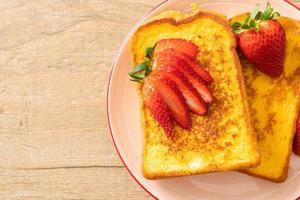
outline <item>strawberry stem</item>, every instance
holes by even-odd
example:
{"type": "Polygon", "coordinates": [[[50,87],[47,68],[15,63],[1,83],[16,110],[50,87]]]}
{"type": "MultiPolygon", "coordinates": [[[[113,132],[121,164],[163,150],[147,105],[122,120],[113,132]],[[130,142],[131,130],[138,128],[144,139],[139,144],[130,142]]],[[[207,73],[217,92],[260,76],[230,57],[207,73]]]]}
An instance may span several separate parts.
{"type": "Polygon", "coordinates": [[[267,3],[267,5],[264,11],[263,12],[259,10],[259,5],[257,4],[253,10],[252,9],[251,15],[247,17],[244,21],[245,22],[234,22],[232,25],[232,29],[235,34],[239,34],[247,30],[252,29],[254,28],[258,33],[260,29],[260,24],[262,21],[269,20],[276,20],[281,15],[277,12],[275,12],[270,3],[267,3]]]}

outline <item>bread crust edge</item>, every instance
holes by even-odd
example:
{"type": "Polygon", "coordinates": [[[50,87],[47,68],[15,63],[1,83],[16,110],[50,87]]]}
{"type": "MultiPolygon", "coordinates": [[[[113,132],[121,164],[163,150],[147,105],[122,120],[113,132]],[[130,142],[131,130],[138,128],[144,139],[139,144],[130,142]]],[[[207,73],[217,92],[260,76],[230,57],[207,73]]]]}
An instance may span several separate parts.
{"type": "MultiPolygon", "coordinates": [[[[180,26],[178,25],[189,23],[199,18],[206,17],[218,23],[224,27],[227,31],[230,36],[231,40],[231,51],[233,55],[238,73],[237,76],[238,84],[240,89],[243,105],[244,113],[247,113],[246,121],[247,125],[247,129],[249,133],[253,133],[250,142],[250,144],[258,153],[258,148],[256,140],[256,135],[254,132],[250,113],[250,109],[247,98],[246,89],[244,78],[242,73],[242,69],[238,55],[236,51],[237,43],[235,36],[231,29],[229,22],[225,19],[218,15],[214,14],[210,12],[202,12],[202,11],[187,18],[177,21],[172,18],[167,18],[151,21],[141,26],[137,29],[135,33],[144,29],[151,25],[155,25],[164,23],[168,23],[175,26],[180,26]]],[[[189,172],[177,171],[165,173],[154,173],[148,172],[146,167],[143,165],[146,154],[146,150],[145,145],[148,132],[143,128],[142,129],[142,143],[143,147],[142,158],[142,173],[145,178],[151,180],[168,178],[182,176],[198,175],[216,172],[222,172],[226,171],[239,170],[245,168],[252,167],[256,167],[260,162],[260,157],[259,153],[256,154],[252,160],[246,163],[240,164],[236,164],[232,167],[223,168],[219,168],[213,167],[206,171],[205,170],[189,172]]],[[[142,97],[140,91],[141,83],[137,87],[140,102],[141,118],[141,123],[142,127],[144,127],[148,127],[144,124],[146,123],[145,118],[144,107],[142,97]]],[[[134,61],[134,57],[132,57],[132,64],[134,61]]]]}

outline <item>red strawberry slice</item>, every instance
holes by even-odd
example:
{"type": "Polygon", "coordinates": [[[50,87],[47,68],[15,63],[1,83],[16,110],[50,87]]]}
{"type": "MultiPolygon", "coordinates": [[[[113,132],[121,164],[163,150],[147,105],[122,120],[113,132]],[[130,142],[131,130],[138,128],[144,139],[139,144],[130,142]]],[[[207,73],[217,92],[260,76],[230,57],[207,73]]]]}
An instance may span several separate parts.
{"type": "Polygon", "coordinates": [[[191,123],[191,118],[190,118],[187,105],[182,94],[175,83],[171,80],[166,77],[161,76],[157,73],[156,75],[148,77],[154,84],[159,93],[166,104],[171,116],[177,123],[179,125],[184,129],[190,129],[192,124],[191,123]]]}
{"type": "Polygon", "coordinates": [[[210,90],[202,80],[192,74],[188,73],[187,77],[191,84],[195,87],[197,91],[200,95],[205,103],[211,104],[213,100],[213,96],[211,91],[210,90]]]}
{"type": "Polygon", "coordinates": [[[172,130],[172,126],[168,111],[167,106],[151,81],[147,79],[144,84],[142,92],[144,104],[150,111],[153,116],[163,128],[165,132],[168,137],[172,136],[173,132],[172,130]]]}
{"type": "Polygon", "coordinates": [[[171,71],[179,71],[183,73],[184,75],[197,91],[205,103],[210,103],[213,101],[213,97],[211,92],[210,90],[197,74],[189,66],[184,60],[177,57],[171,53],[167,51],[163,51],[158,55],[157,56],[155,61],[153,67],[154,70],[170,72],[171,71]]]}
{"type": "Polygon", "coordinates": [[[296,133],[294,138],[293,147],[294,153],[299,156],[300,156],[300,111],[299,113],[296,125],[296,133]]]}
{"type": "Polygon", "coordinates": [[[171,49],[175,49],[183,53],[184,53],[190,57],[195,60],[197,56],[198,52],[198,46],[191,42],[184,39],[163,39],[158,42],[157,43],[155,49],[155,54],[156,54],[166,49],[173,48],[171,49]]]}
{"type": "Polygon", "coordinates": [[[194,87],[191,84],[182,73],[183,72],[176,71],[172,71],[174,72],[160,72],[160,75],[169,79],[175,82],[179,89],[182,93],[189,108],[191,110],[197,114],[202,115],[204,115],[207,111],[206,105],[205,104],[194,87]]]}
{"type": "Polygon", "coordinates": [[[199,75],[204,82],[208,84],[212,82],[213,80],[213,79],[209,73],[194,60],[188,56],[186,54],[179,51],[175,49],[166,49],[162,52],[165,54],[171,54],[179,58],[184,60],[192,69],[193,71],[199,75]]]}

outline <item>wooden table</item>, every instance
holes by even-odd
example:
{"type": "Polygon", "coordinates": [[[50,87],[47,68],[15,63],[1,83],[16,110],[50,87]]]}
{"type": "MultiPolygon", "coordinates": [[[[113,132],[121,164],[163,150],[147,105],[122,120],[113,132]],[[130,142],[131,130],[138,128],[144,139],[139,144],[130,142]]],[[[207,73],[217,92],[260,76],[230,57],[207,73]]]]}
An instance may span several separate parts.
{"type": "Polygon", "coordinates": [[[132,179],[122,165],[112,145],[106,126],[105,104],[106,84],[109,72],[116,50],[127,33],[137,20],[162,0],[149,1],[145,0],[92,0],[88,1],[76,0],[55,1],[27,0],[8,1],[4,0],[0,2],[0,142],[0,199],[22,199],[26,200],[55,199],[134,199],[138,200],[151,198],[132,179]]]}

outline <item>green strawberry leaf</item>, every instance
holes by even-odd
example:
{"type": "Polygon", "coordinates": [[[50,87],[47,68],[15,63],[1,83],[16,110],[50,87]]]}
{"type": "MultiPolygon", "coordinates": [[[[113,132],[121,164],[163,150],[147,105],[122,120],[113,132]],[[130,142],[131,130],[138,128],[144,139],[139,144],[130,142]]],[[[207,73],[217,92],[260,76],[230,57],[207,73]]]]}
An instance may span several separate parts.
{"type": "Polygon", "coordinates": [[[256,16],[255,19],[256,20],[260,20],[262,16],[262,11],[259,11],[256,16]]]}
{"type": "Polygon", "coordinates": [[[249,23],[251,19],[250,18],[249,22],[242,25],[242,29],[249,29],[250,27],[251,26],[247,23],[249,23]]]}
{"type": "Polygon", "coordinates": [[[259,11],[259,4],[256,4],[256,6],[253,10],[250,16],[250,19],[255,19],[259,11]]]}
{"type": "Polygon", "coordinates": [[[129,72],[128,75],[133,79],[129,79],[132,81],[139,82],[143,82],[143,79],[147,77],[146,76],[142,74],[134,74],[129,72]]]}
{"type": "Polygon", "coordinates": [[[237,29],[241,27],[242,25],[242,23],[238,22],[234,22],[232,25],[233,30],[234,29],[237,29]]]}
{"type": "Polygon", "coordinates": [[[250,18],[250,16],[248,16],[244,19],[244,23],[248,23],[248,22],[250,18]]]}
{"type": "Polygon", "coordinates": [[[156,44],[152,47],[147,47],[146,50],[146,58],[150,59],[151,60],[154,50],[156,46],[156,44]]]}
{"type": "Polygon", "coordinates": [[[249,21],[249,26],[251,27],[255,27],[256,25],[256,24],[255,20],[251,18],[249,21]]]}
{"type": "Polygon", "coordinates": [[[249,29],[253,29],[254,28],[258,33],[260,29],[260,23],[265,20],[272,20],[276,19],[281,15],[277,12],[275,12],[270,3],[267,3],[266,7],[264,11],[259,11],[259,5],[257,4],[253,10],[252,9],[251,15],[245,18],[243,22],[234,22],[231,27],[232,27],[232,29],[235,34],[239,34],[249,29]]]}
{"type": "Polygon", "coordinates": [[[273,11],[273,8],[272,8],[270,3],[268,3],[266,7],[264,12],[262,14],[262,20],[266,20],[271,19],[271,15],[273,11]]]}
{"type": "Polygon", "coordinates": [[[233,32],[237,35],[241,33],[246,31],[248,29],[239,29],[237,30],[233,30],[233,32]]]}
{"type": "Polygon", "coordinates": [[[135,79],[128,79],[131,81],[141,83],[143,82],[143,80],[135,79]]]}
{"type": "Polygon", "coordinates": [[[140,80],[144,79],[146,76],[142,74],[135,74],[129,73],[129,76],[135,79],[140,80]]]}
{"type": "Polygon", "coordinates": [[[281,16],[279,12],[275,12],[271,15],[271,19],[277,20],[275,19],[277,19],[281,16]]]}
{"type": "Polygon", "coordinates": [[[128,71],[128,75],[132,78],[129,80],[137,82],[143,82],[143,81],[152,71],[151,61],[155,47],[154,45],[154,47],[150,47],[146,48],[146,50],[145,54],[146,60],[143,62],[135,66],[133,70],[129,72],[128,71]]]}
{"type": "Polygon", "coordinates": [[[145,72],[145,76],[148,76],[152,71],[153,70],[149,67],[147,68],[146,68],[145,72]]]}
{"type": "Polygon", "coordinates": [[[135,74],[141,72],[145,70],[146,70],[146,67],[147,69],[150,64],[150,61],[148,60],[144,62],[139,64],[130,72],[128,73],[135,74]]]}

